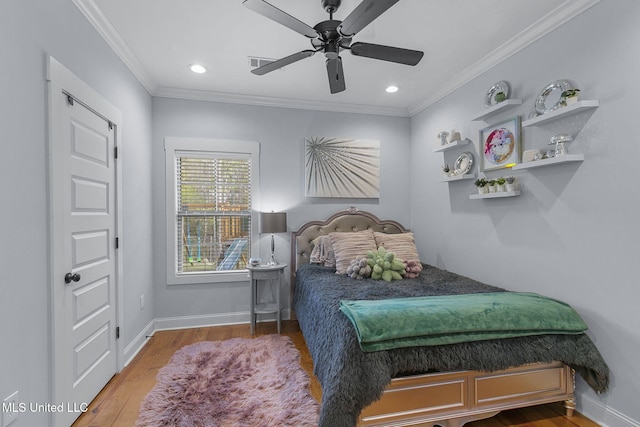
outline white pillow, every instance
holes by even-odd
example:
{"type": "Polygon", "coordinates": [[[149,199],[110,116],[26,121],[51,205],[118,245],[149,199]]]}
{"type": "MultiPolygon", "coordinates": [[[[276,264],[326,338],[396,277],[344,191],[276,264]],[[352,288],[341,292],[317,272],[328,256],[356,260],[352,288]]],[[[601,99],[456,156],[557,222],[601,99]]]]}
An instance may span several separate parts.
{"type": "Polygon", "coordinates": [[[394,253],[396,257],[405,261],[414,261],[420,263],[420,261],[415,242],[414,234],[411,232],[404,233],[390,234],[379,232],[374,232],[374,236],[376,245],[384,247],[386,250],[394,253]]]}
{"type": "Polygon", "coordinates": [[[366,257],[369,250],[375,251],[377,248],[373,233],[370,229],[357,232],[334,232],[329,234],[336,261],[336,274],[346,274],[346,271],[352,261],[359,257],[366,257]]]}

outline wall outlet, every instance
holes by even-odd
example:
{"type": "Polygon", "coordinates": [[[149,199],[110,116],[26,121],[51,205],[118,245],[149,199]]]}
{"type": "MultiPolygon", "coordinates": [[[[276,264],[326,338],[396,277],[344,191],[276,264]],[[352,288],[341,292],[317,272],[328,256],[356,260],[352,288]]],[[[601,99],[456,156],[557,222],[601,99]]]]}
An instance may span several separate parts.
{"type": "Polygon", "coordinates": [[[17,390],[15,392],[3,400],[2,405],[2,427],[7,427],[17,420],[19,414],[21,410],[21,407],[19,401],[19,394],[17,390]]]}
{"type": "Polygon", "coordinates": [[[141,294],[140,297],[140,310],[143,310],[145,305],[144,294],[141,294]]]}

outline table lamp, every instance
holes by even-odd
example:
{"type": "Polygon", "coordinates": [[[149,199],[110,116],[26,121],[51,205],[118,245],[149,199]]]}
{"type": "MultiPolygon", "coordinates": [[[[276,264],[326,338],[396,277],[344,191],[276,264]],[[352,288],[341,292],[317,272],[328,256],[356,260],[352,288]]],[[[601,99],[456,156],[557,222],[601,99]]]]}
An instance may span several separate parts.
{"type": "Polygon", "coordinates": [[[275,246],[274,233],[283,233],[287,231],[287,226],[286,213],[282,212],[262,212],[260,215],[260,233],[271,233],[271,257],[268,265],[272,266],[278,264],[278,262],[275,256],[275,246]]]}

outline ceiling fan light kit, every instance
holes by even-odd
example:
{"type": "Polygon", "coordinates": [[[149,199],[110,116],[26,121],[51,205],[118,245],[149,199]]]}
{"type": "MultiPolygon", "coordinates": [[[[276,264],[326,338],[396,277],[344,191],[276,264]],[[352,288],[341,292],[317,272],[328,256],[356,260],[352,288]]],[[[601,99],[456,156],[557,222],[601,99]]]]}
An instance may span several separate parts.
{"type": "Polygon", "coordinates": [[[252,70],[255,75],[263,75],[314,55],[318,51],[325,55],[327,72],[331,94],[343,92],[346,88],[340,52],[344,50],[350,50],[353,55],[413,66],[417,65],[423,57],[423,52],[419,51],[395,47],[361,42],[351,43],[354,36],[392,6],[400,0],[363,0],[343,21],[333,20],[333,15],[340,6],[341,0],[321,0],[322,7],[329,15],[329,20],[323,21],[312,27],[263,0],[244,0],[243,3],[246,7],[311,39],[313,50],[305,50],[288,56],[252,70]]]}

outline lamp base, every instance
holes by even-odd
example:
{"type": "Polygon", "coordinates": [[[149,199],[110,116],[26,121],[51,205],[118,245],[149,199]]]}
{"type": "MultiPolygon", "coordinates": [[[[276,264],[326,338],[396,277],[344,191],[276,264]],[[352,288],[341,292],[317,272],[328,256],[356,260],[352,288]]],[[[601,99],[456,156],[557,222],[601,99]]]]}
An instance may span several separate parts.
{"type": "Polygon", "coordinates": [[[274,266],[278,264],[278,262],[275,255],[275,241],[274,234],[271,234],[271,254],[270,259],[267,264],[269,266],[274,266]]]}

